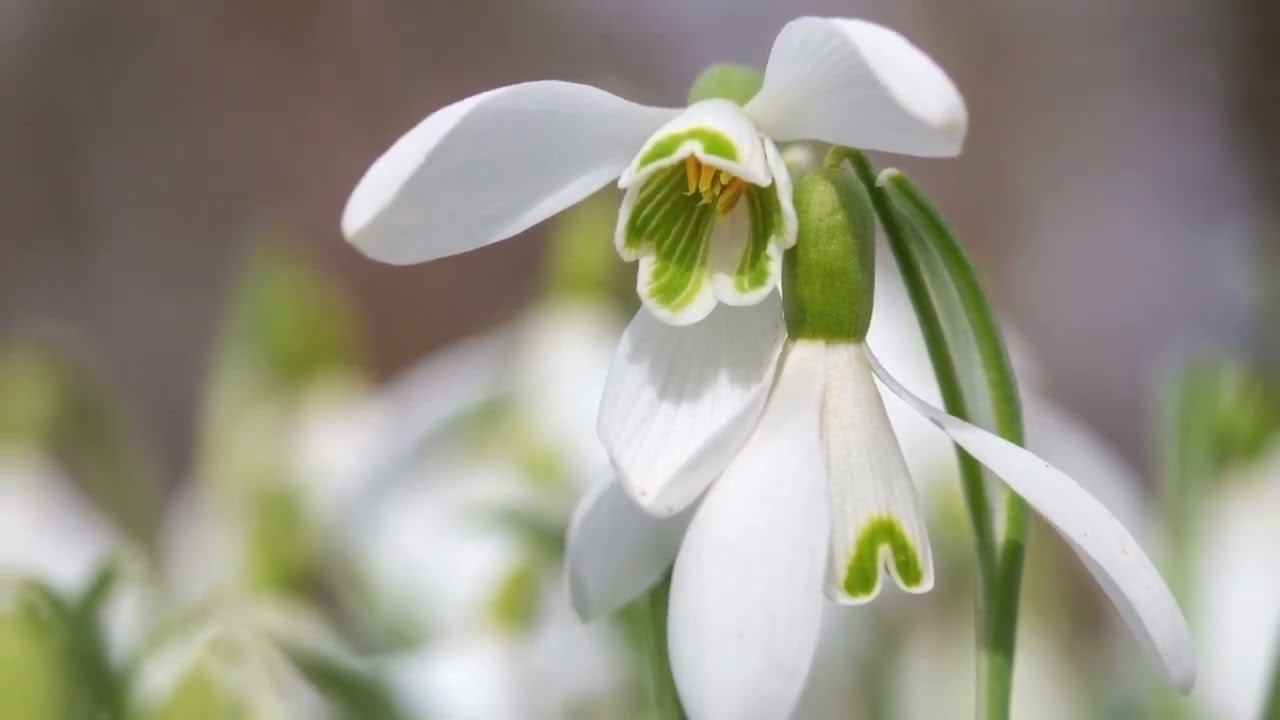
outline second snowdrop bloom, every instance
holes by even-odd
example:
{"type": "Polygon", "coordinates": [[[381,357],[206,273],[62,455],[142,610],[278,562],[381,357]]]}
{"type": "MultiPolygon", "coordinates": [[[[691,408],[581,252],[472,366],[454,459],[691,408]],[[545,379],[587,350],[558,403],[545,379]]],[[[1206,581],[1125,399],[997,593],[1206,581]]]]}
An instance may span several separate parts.
{"type": "MultiPolygon", "coordinates": [[[[757,358],[678,386],[693,397],[713,397],[739,377],[760,372],[772,386],[760,412],[728,420],[715,409],[677,412],[676,432],[712,440],[692,453],[701,472],[717,476],[703,495],[695,485],[606,486],[584,499],[571,526],[568,545],[571,594],[579,614],[588,618],[605,613],[650,587],[674,561],[668,620],[671,667],[684,704],[691,718],[785,717],[798,699],[817,646],[824,598],[847,604],[867,603],[883,589],[886,574],[905,592],[927,592],[934,576],[928,539],[913,484],[885,411],[878,382],[941,430],[1029,503],[1075,550],[1173,687],[1188,691],[1197,671],[1187,623],[1157,570],[1122,523],[1074,481],[1027,450],[924,403],[888,374],[865,343],[873,303],[874,221],[866,191],[852,175],[830,167],[807,176],[798,186],[794,203],[802,221],[798,244],[787,256],[782,281],[785,303],[768,300],[777,320],[766,338],[756,338],[757,358]],[[729,449],[725,428],[740,423],[748,425],[746,442],[729,449]]],[[[627,392],[615,373],[660,362],[623,344],[606,391],[605,409],[627,392]]],[[[669,417],[660,423],[632,419],[619,442],[639,444],[673,424],[669,417]]],[[[654,333],[672,356],[689,347],[689,328],[654,333]]]]}
{"type": "Polygon", "coordinates": [[[777,142],[808,139],[922,156],[954,155],[960,150],[968,119],[954,85],[932,60],[894,31],[864,21],[805,17],[789,22],[776,38],[759,91],[730,99],[696,91],[687,109],[646,107],[586,85],[555,81],[529,82],[491,90],[439,109],[402,137],[371,166],[351,195],[341,220],[345,236],[374,259],[400,264],[421,262],[478,248],[512,236],[574,204],[614,179],[626,191],[615,232],[616,251],[626,260],[639,260],[637,290],[646,307],[663,322],[680,325],[699,322],[718,304],[755,305],[778,285],[782,253],[796,241],[790,179],[777,149],[777,142]]]}

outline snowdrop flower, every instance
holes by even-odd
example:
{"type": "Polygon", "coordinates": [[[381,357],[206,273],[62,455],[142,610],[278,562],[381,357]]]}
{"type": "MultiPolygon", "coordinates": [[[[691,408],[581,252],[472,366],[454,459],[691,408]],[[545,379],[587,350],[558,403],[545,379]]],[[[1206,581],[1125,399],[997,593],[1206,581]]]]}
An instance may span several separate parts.
{"type": "Polygon", "coordinates": [[[865,343],[873,303],[874,221],[865,189],[849,175],[833,168],[807,176],[795,192],[801,237],[784,270],[785,323],[781,302],[772,294],[760,305],[774,313],[766,332],[742,333],[743,308],[719,308],[703,323],[711,332],[664,325],[642,315],[632,322],[615,358],[602,407],[600,431],[619,471],[619,483],[604,486],[583,500],[569,533],[570,586],[580,615],[595,617],[651,586],[675,560],[668,625],[672,670],[687,710],[695,718],[785,716],[800,693],[816,646],[825,597],[841,604],[867,603],[879,593],[885,573],[905,592],[924,593],[933,585],[933,567],[927,533],[903,455],[892,431],[876,380],[942,431],[1027,501],[1079,555],[1173,687],[1188,691],[1197,674],[1190,636],[1180,610],[1154,566],[1125,527],[1074,481],[1028,451],[923,402],[885,371],[865,343]],[[688,360],[706,347],[703,334],[732,349],[717,365],[704,365],[688,360]]]}
{"type": "Polygon", "coordinates": [[[402,137],[373,164],[352,193],[342,217],[343,232],[354,245],[375,259],[400,264],[421,262],[482,247],[514,235],[576,203],[614,179],[625,192],[613,239],[623,260],[639,260],[637,291],[651,314],[665,322],[681,325],[702,321],[718,303],[751,306],[766,299],[779,282],[782,253],[796,241],[790,177],[777,149],[778,142],[809,139],[921,156],[956,155],[968,123],[964,105],[953,84],[933,61],[895,32],[864,21],[806,17],[789,22],[777,36],[759,92],[743,104],[719,97],[699,99],[685,109],[645,107],[589,86],[557,81],[530,82],[491,90],[438,110],[402,137]]]}

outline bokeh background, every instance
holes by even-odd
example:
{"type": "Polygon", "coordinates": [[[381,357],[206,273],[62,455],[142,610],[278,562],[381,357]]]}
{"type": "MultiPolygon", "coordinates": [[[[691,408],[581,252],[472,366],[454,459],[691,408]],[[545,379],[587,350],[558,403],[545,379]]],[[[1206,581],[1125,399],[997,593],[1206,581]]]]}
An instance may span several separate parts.
{"type": "Polygon", "coordinates": [[[1037,377],[1058,404],[1085,421],[1153,486],[1166,471],[1157,448],[1170,393],[1189,363],[1221,358],[1270,378],[1280,366],[1280,7],[1266,0],[1113,2],[977,1],[758,2],[738,0],[635,3],[609,0],[426,2],[332,0],[169,3],[152,0],[6,0],[0,7],[0,327],[4,339],[40,337],[93,365],[147,440],[163,494],[182,493],[209,433],[209,383],[224,350],[227,306],[262,248],[284,248],[349,300],[355,346],[372,382],[396,377],[426,354],[513,321],[539,297],[550,222],[519,239],[421,266],[393,267],[370,262],[342,241],[337,222],[348,193],[372,160],[401,133],[438,107],[490,87],[546,77],[590,83],[644,103],[678,105],[700,68],[730,60],[762,67],[777,29],[801,13],[863,17],[895,27],[928,51],[952,76],[968,101],[971,129],[964,155],[946,162],[880,157],[907,169],[943,209],[982,270],[1000,312],[1036,359],[1037,377]]]}
{"type": "Polygon", "coordinates": [[[211,2],[174,5],[136,0],[105,4],[55,0],[7,0],[0,23],[0,151],[6,171],[0,196],[0,317],[6,327],[44,325],[66,329],[97,351],[163,444],[167,464],[178,468],[188,453],[196,385],[206,366],[217,309],[249,247],[268,234],[284,235],[343,278],[369,328],[368,349],[381,373],[403,368],[424,351],[509,317],[531,296],[541,233],[421,267],[393,268],[370,263],[341,242],[337,221],[347,194],[374,156],[431,110],[486,88],[529,79],[556,78],[592,83],[644,103],[678,104],[700,67],[723,60],[763,65],[775,32],[788,18],[807,13],[863,16],[898,28],[932,53],[957,81],[969,104],[972,130],[963,156],[944,162],[900,161],[928,187],[978,258],[1003,312],[1041,352],[1049,377],[1066,402],[1140,458],[1154,375],[1176,353],[1216,345],[1276,352],[1274,326],[1261,321],[1260,286],[1275,275],[1277,179],[1277,10],[1265,0],[1221,2],[849,2],[845,3],[695,2],[211,2]]]}

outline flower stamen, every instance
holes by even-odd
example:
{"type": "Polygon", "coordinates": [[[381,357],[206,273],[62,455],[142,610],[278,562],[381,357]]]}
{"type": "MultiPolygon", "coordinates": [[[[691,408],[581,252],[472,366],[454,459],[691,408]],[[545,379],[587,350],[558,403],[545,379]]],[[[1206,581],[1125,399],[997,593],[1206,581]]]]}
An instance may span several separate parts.
{"type": "Polygon", "coordinates": [[[699,204],[715,204],[718,217],[723,217],[733,210],[747,188],[747,183],[725,170],[721,170],[702,163],[695,156],[691,155],[685,159],[686,195],[700,194],[701,198],[699,204]]]}
{"type": "Polygon", "coordinates": [[[707,165],[703,165],[700,170],[700,175],[698,185],[698,190],[702,194],[704,203],[710,202],[715,196],[717,192],[714,182],[716,172],[716,168],[707,165]]]}
{"type": "Polygon", "coordinates": [[[724,188],[717,202],[717,213],[719,217],[726,217],[734,208],[746,189],[746,184],[742,179],[734,177],[729,182],[724,188]]]}

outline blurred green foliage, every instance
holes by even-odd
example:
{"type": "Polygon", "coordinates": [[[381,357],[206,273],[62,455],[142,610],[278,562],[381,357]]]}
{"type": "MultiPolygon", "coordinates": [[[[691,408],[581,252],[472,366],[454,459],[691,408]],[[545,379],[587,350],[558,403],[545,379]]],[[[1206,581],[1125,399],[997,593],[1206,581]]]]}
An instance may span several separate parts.
{"type": "Polygon", "coordinates": [[[48,457],[72,478],[86,495],[134,540],[147,546],[154,541],[160,514],[160,491],[153,449],[143,441],[140,430],[111,383],[94,363],[60,345],[35,338],[15,339],[0,347],[0,440],[0,449],[48,457]]]}
{"type": "Polygon", "coordinates": [[[281,247],[263,246],[248,258],[246,269],[233,288],[210,366],[195,473],[202,491],[212,498],[214,511],[244,530],[243,564],[246,584],[260,591],[305,590],[316,556],[318,539],[301,492],[306,480],[300,477],[293,447],[301,416],[318,393],[361,383],[363,377],[359,337],[349,301],[337,287],[301,257],[281,247]]]}
{"type": "Polygon", "coordinates": [[[115,582],[115,570],[109,567],[102,570],[82,595],[66,600],[49,588],[35,581],[26,581],[0,586],[0,718],[96,720],[114,720],[126,717],[126,679],[122,670],[113,667],[104,644],[100,628],[103,608],[115,582]]]}
{"type": "Polygon", "coordinates": [[[1163,416],[1165,420],[1161,449],[1163,471],[1174,492],[1197,493],[1196,486],[1223,477],[1230,468],[1256,460],[1280,434],[1280,378],[1273,377],[1256,365],[1222,356],[1201,358],[1190,363],[1169,382],[1165,392],[1163,416]]]}

